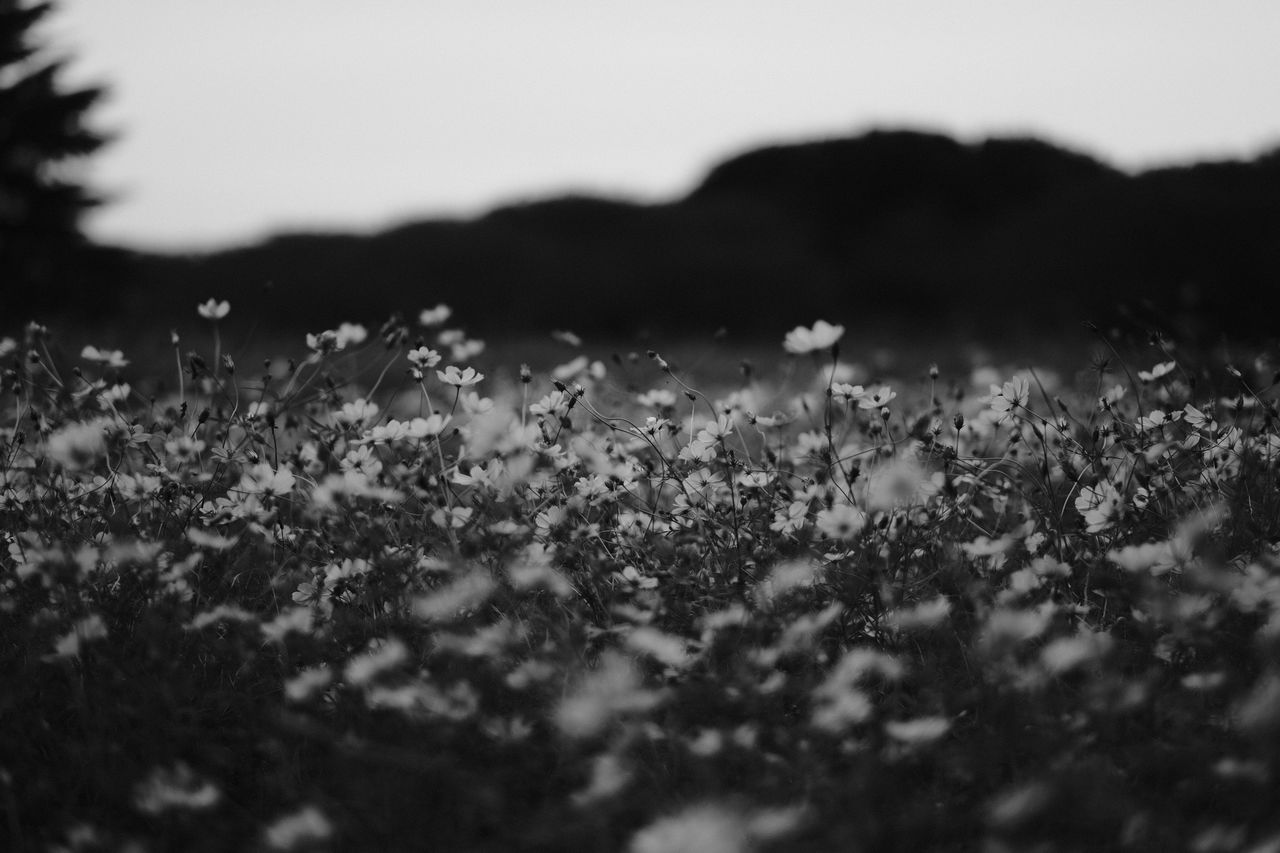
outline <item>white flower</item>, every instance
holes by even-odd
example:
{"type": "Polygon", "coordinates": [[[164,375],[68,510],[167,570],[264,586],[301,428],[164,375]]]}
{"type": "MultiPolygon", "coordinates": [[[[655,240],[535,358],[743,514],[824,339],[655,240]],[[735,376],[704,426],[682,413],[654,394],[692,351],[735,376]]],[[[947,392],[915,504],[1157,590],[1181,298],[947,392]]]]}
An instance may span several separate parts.
{"type": "Polygon", "coordinates": [[[785,508],[776,512],[774,519],[770,526],[770,530],[784,535],[792,533],[803,527],[808,511],[808,503],[804,501],[794,501],[785,508]]]}
{"type": "Polygon", "coordinates": [[[431,309],[424,309],[420,314],[418,320],[421,326],[431,327],[440,325],[447,321],[452,314],[452,309],[448,306],[442,303],[431,309]]]}
{"type": "Polygon", "coordinates": [[[637,397],[637,401],[640,406],[647,408],[654,408],[673,407],[677,401],[676,395],[668,389],[652,389],[637,397]]]}
{"type": "Polygon", "coordinates": [[[110,420],[100,418],[84,423],[71,423],[52,433],[47,440],[46,453],[50,459],[67,469],[77,469],[91,466],[108,450],[105,431],[110,425],[110,420]]]}
{"type": "Polygon", "coordinates": [[[1123,514],[1124,500],[1114,485],[1104,480],[1095,485],[1084,487],[1074,503],[1084,519],[1089,533],[1099,533],[1110,529],[1123,514]]]}
{"type": "Polygon", "coordinates": [[[855,402],[863,398],[867,394],[863,386],[837,382],[831,386],[831,397],[838,402],[845,403],[850,403],[855,402]]]}
{"type": "Polygon", "coordinates": [[[556,330],[551,333],[551,337],[555,340],[566,345],[577,348],[582,346],[582,339],[576,334],[571,331],[565,330],[556,330]]]}
{"type": "Polygon", "coordinates": [[[800,325],[787,334],[784,341],[784,349],[788,352],[794,354],[802,354],[814,351],[827,349],[834,345],[844,334],[844,327],[840,325],[833,325],[822,320],[817,320],[811,330],[800,325]]]}
{"type": "Polygon", "coordinates": [[[417,438],[434,437],[442,434],[452,416],[434,413],[426,418],[414,418],[408,423],[406,431],[408,437],[417,438]]]}
{"type": "Polygon", "coordinates": [[[238,490],[245,493],[254,494],[262,493],[276,495],[286,494],[292,490],[296,482],[294,475],[288,468],[282,467],[274,471],[268,463],[262,462],[243,474],[238,486],[238,490]]]}
{"type": "Polygon", "coordinates": [[[1138,378],[1144,382],[1150,382],[1163,377],[1176,369],[1176,362],[1171,361],[1156,364],[1150,371],[1138,371],[1138,378]]]}
{"type": "Polygon", "coordinates": [[[486,414],[493,410],[494,406],[494,402],[491,398],[481,397],[477,392],[469,392],[461,395],[460,400],[463,410],[469,415],[473,416],[486,414]]]}
{"type": "Polygon", "coordinates": [[[598,667],[586,674],[572,690],[560,702],[554,714],[554,722],[562,733],[572,738],[591,738],[603,731],[620,717],[647,712],[658,704],[662,697],[658,694],[643,688],[640,676],[627,658],[615,651],[606,651],[601,655],[598,667]]]}
{"type": "Polygon", "coordinates": [[[221,793],[212,783],[195,772],[185,763],[179,762],[171,768],[156,767],[144,781],[135,786],[133,799],[135,807],[146,814],[157,815],[174,810],[202,810],[211,808],[219,802],[221,793]]]}
{"type": "Polygon", "coordinates": [[[866,410],[871,410],[883,408],[898,395],[888,386],[879,386],[879,387],[867,389],[859,401],[859,408],[866,410]]]}
{"type": "Polygon", "coordinates": [[[476,339],[468,339],[458,343],[453,344],[450,349],[451,358],[455,361],[465,361],[480,355],[485,349],[485,341],[476,339]]]}
{"type": "Polygon", "coordinates": [[[112,351],[99,349],[90,345],[86,345],[81,352],[81,358],[88,361],[104,364],[109,367],[118,369],[127,366],[130,362],[124,358],[123,353],[118,350],[112,351]]]}
{"type": "Polygon", "coordinates": [[[1016,376],[1011,380],[1004,383],[1003,387],[991,385],[991,409],[1000,415],[999,420],[1003,420],[1013,411],[1020,408],[1026,408],[1029,401],[1030,388],[1027,379],[1021,376],[1016,376]]]}
{"type": "Polygon", "coordinates": [[[371,447],[366,444],[349,451],[341,461],[340,466],[343,471],[357,470],[368,477],[375,477],[381,472],[383,465],[374,453],[371,447]]]}
{"type": "Polygon", "coordinates": [[[437,371],[438,378],[443,382],[460,388],[475,385],[484,379],[484,375],[470,367],[460,370],[457,366],[450,365],[443,371],[437,371]]]}
{"type": "Polygon", "coordinates": [[[589,359],[584,355],[580,355],[566,363],[553,368],[551,374],[554,379],[564,382],[567,382],[587,370],[590,364],[589,359]]]}
{"type": "Polygon", "coordinates": [[[265,838],[268,847],[274,850],[291,850],[308,848],[328,838],[333,833],[332,825],[322,812],[314,806],[309,805],[296,812],[280,817],[265,830],[265,838]]]}
{"type": "Polygon", "coordinates": [[[203,318],[216,321],[225,317],[229,313],[230,307],[229,302],[225,300],[219,302],[211,298],[204,303],[197,306],[198,313],[203,318]]]}
{"type": "Polygon", "coordinates": [[[359,424],[372,420],[377,416],[380,407],[375,403],[361,398],[351,402],[343,403],[341,410],[334,415],[335,419],[341,423],[350,425],[359,424]]]}
{"type": "Polygon", "coordinates": [[[374,639],[369,643],[368,650],[350,659],[345,667],[344,675],[348,683],[357,687],[363,687],[370,684],[382,674],[400,666],[409,660],[409,652],[403,642],[393,637],[383,640],[374,639]]]}
{"type": "Polygon", "coordinates": [[[131,386],[127,383],[120,383],[112,386],[101,393],[98,398],[103,408],[108,408],[113,404],[123,402],[127,400],[131,392],[131,386]]]}
{"type": "Polygon", "coordinates": [[[856,536],[865,528],[867,520],[865,513],[853,506],[846,504],[837,504],[829,509],[824,509],[819,512],[816,518],[817,527],[826,535],[835,539],[850,539],[856,536]]]}
{"type": "Polygon", "coordinates": [[[332,330],[327,330],[317,335],[309,333],[306,336],[306,344],[308,348],[317,353],[321,354],[342,349],[338,344],[338,333],[332,330]]]}
{"type": "Polygon", "coordinates": [[[341,324],[336,332],[338,344],[336,349],[342,349],[349,345],[362,343],[367,337],[367,330],[362,325],[345,322],[341,324]]]}
{"type": "Polygon", "coordinates": [[[1137,425],[1138,430],[1143,432],[1155,430],[1173,422],[1181,419],[1183,415],[1181,411],[1175,412],[1170,415],[1161,410],[1154,410],[1147,415],[1139,418],[1137,425]]]}
{"type": "Polygon", "coordinates": [[[886,721],[885,730],[888,735],[895,740],[910,745],[924,744],[940,739],[949,731],[951,724],[946,718],[938,716],[929,716],[897,721],[886,721]]]}
{"type": "Polygon", "coordinates": [[[555,390],[529,406],[529,412],[536,416],[550,415],[558,418],[567,415],[571,398],[566,392],[555,390]]]}
{"type": "Polygon", "coordinates": [[[407,355],[408,360],[413,364],[420,369],[426,369],[434,367],[441,361],[441,355],[433,349],[424,346],[410,351],[407,355]]]}

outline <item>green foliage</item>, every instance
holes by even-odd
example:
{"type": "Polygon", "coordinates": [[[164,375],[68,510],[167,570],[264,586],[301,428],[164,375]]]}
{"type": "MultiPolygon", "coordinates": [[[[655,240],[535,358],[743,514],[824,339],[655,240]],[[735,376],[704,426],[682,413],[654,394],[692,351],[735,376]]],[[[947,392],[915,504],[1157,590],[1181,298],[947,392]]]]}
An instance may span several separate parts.
{"type": "Polygon", "coordinates": [[[257,377],[223,356],[219,331],[231,307],[210,299],[198,311],[214,327],[214,352],[185,352],[174,334],[174,364],[133,367],[124,353],[85,346],[72,364],[42,326],[0,343],[0,538],[0,831],[12,848],[143,849],[756,850],[1269,850],[1280,840],[1280,454],[1273,352],[1237,368],[1158,339],[1140,371],[1108,354],[1072,382],[1032,369],[884,381],[858,363],[842,327],[820,322],[788,333],[784,369],[706,395],[657,353],[607,366],[581,354],[545,375],[483,367],[484,343],[447,328],[448,308],[423,312],[418,328],[392,319],[375,334],[351,324],[310,336],[301,359],[269,361],[257,377]]]}

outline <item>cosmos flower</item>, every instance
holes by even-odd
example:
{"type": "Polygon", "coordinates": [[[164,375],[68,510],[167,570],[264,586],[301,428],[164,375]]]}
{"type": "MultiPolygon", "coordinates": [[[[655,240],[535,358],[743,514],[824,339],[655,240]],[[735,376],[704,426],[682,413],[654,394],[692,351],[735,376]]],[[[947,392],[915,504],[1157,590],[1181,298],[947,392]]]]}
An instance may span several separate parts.
{"type": "Polygon", "coordinates": [[[408,360],[418,368],[423,370],[435,367],[441,360],[441,355],[433,349],[424,346],[411,350],[407,355],[408,360]]]}
{"type": "Polygon", "coordinates": [[[426,327],[432,327],[441,325],[449,319],[452,314],[452,309],[441,302],[431,309],[425,309],[420,312],[418,319],[419,324],[426,327]]]}
{"type": "Polygon", "coordinates": [[[1016,376],[1001,386],[991,385],[991,410],[1000,415],[1000,420],[1004,419],[1017,409],[1026,408],[1029,401],[1029,384],[1026,378],[1022,376],[1016,376]]]}
{"type": "Polygon", "coordinates": [[[229,302],[225,300],[219,301],[211,298],[196,307],[201,317],[214,321],[220,320],[228,315],[230,308],[229,302]]]}
{"type": "Polygon", "coordinates": [[[477,372],[474,368],[468,367],[461,369],[453,365],[448,365],[444,371],[437,371],[438,378],[445,383],[460,388],[475,385],[484,379],[484,375],[477,372]]]}
{"type": "Polygon", "coordinates": [[[784,349],[788,352],[794,354],[802,354],[827,349],[834,345],[843,335],[845,330],[842,325],[834,325],[822,320],[817,320],[812,328],[797,327],[787,334],[784,341],[784,349]]]}
{"type": "Polygon", "coordinates": [[[81,359],[102,364],[108,367],[119,369],[125,367],[130,363],[119,350],[102,350],[87,344],[81,351],[81,359]]]}
{"type": "Polygon", "coordinates": [[[1150,371],[1138,371],[1138,378],[1143,382],[1151,382],[1161,378],[1169,374],[1177,368],[1176,362],[1171,361],[1155,364],[1150,371]]]}

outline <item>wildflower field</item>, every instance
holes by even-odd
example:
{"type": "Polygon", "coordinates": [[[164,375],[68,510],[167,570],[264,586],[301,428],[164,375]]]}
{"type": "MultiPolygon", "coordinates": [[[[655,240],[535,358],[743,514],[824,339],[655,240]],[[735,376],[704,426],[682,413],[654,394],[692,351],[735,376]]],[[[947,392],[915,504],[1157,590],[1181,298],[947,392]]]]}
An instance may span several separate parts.
{"type": "Polygon", "coordinates": [[[878,377],[838,324],[780,330],[775,360],[705,389],[655,351],[593,357],[572,332],[556,333],[573,358],[549,370],[487,363],[484,344],[453,328],[444,305],[373,330],[350,324],[298,340],[295,352],[254,364],[235,364],[217,333],[231,306],[211,300],[191,316],[213,334],[210,351],[188,352],[176,331],[169,359],[153,364],[33,325],[0,347],[0,847],[16,850],[345,850],[746,851],[1109,850],[1280,851],[1280,453],[1273,351],[1225,359],[1156,337],[1135,347],[1098,335],[1073,376],[1028,365],[878,377]]]}

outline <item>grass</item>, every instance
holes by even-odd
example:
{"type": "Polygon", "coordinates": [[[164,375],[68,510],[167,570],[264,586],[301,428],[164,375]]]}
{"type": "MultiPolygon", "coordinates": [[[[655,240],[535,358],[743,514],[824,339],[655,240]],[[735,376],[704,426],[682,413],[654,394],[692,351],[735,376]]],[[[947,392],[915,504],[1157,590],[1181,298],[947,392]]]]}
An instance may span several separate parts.
{"type": "Polygon", "coordinates": [[[0,395],[0,835],[12,849],[676,850],[1280,850],[1280,501],[1273,352],[1230,364],[1157,338],[1135,355],[1102,336],[1087,367],[990,368],[969,354],[905,370],[841,329],[798,329],[742,372],[725,341],[678,358],[668,352],[520,358],[399,322],[318,335],[288,358],[242,359],[209,321],[210,335],[130,363],[97,340],[84,352],[35,325],[0,349],[6,370],[0,395]]]}

